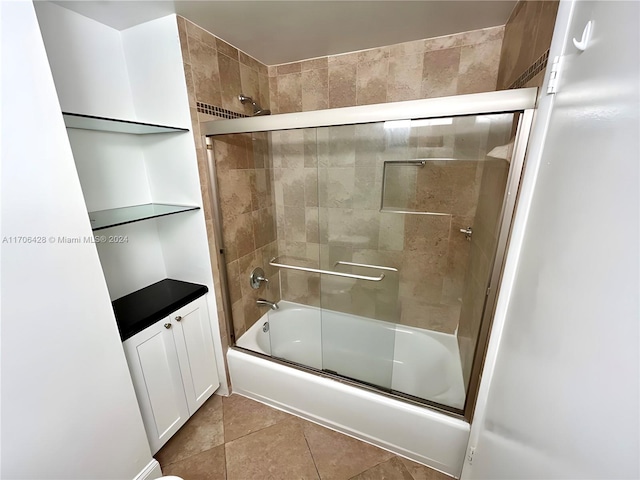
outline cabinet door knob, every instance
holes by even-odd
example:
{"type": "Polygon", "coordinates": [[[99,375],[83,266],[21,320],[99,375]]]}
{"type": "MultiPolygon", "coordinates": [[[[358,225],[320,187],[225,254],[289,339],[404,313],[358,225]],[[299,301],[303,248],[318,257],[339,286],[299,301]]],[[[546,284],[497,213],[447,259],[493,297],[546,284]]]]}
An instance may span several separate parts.
{"type": "Polygon", "coordinates": [[[182,319],[182,317],[180,316],[176,316],[175,319],[176,321],[180,322],[182,319]]]}
{"type": "Polygon", "coordinates": [[[165,323],[164,326],[166,329],[170,329],[172,325],[171,323],[165,323]]]}

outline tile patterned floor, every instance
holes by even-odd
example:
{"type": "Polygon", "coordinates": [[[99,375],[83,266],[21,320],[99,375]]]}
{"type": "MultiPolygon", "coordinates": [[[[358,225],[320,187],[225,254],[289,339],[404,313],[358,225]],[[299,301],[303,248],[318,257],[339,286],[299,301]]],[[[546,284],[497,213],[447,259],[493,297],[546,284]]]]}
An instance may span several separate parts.
{"type": "Polygon", "coordinates": [[[164,475],[177,475],[186,480],[312,480],[452,480],[448,476],[373,446],[238,395],[223,397],[214,395],[155,456],[160,463],[164,475]]]}

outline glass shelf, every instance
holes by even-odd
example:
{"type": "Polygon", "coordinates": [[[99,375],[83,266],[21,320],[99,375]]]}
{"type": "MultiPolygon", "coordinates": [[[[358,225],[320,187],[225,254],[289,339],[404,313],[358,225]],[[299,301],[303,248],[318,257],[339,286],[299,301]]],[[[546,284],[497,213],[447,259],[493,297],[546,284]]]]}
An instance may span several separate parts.
{"type": "Polygon", "coordinates": [[[92,229],[94,231],[116,226],[169,215],[190,211],[199,210],[201,207],[193,206],[176,205],[153,203],[148,204],[105,210],[89,212],[92,229]]]}
{"type": "Polygon", "coordinates": [[[123,120],[114,119],[78,114],[63,112],[63,117],[67,128],[103,131],[118,133],[137,134],[135,135],[146,134],[167,133],[188,132],[188,129],[159,125],[123,120]]]}

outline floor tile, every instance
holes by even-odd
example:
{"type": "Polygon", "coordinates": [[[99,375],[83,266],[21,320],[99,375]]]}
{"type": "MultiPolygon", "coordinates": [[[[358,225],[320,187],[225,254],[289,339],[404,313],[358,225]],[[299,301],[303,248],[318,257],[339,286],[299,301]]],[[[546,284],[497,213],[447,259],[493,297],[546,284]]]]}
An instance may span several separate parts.
{"type": "Polygon", "coordinates": [[[242,396],[236,394],[223,398],[224,426],[224,439],[226,443],[248,434],[272,425],[291,416],[288,414],[242,396]]]}
{"type": "Polygon", "coordinates": [[[352,478],[352,480],[414,480],[412,476],[402,462],[398,457],[394,457],[389,460],[375,466],[352,478]]]}
{"type": "Polygon", "coordinates": [[[225,448],[223,444],[201,453],[192,456],[180,461],[173,463],[162,468],[163,476],[173,475],[178,476],[186,480],[224,480],[226,475],[225,460],[225,448]]]}
{"type": "Polygon", "coordinates": [[[301,479],[310,480],[319,478],[303,432],[303,425],[295,418],[291,417],[276,424],[225,444],[228,480],[280,480],[301,479]]]}
{"type": "Polygon", "coordinates": [[[366,443],[238,395],[223,398],[214,394],[154,457],[160,461],[164,475],[177,475],[186,480],[280,480],[300,479],[313,480],[452,480],[449,476],[366,443]]]}
{"type": "Polygon", "coordinates": [[[165,445],[155,456],[162,466],[173,463],[223,444],[224,442],[222,397],[213,395],[165,445]]]}
{"type": "Polygon", "coordinates": [[[399,457],[399,458],[412,476],[414,480],[452,480],[453,477],[447,475],[443,473],[420,464],[404,458],[399,457]]]}
{"type": "Polygon", "coordinates": [[[308,445],[322,480],[346,480],[382,462],[389,460],[394,454],[353,438],[309,422],[299,420],[302,424],[308,445]]]}

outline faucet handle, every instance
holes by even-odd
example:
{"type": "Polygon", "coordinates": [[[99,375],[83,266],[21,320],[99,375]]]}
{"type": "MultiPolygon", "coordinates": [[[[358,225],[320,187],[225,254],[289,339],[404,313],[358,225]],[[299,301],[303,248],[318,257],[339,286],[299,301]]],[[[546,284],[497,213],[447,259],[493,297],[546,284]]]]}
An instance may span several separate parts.
{"type": "Polygon", "coordinates": [[[257,266],[250,275],[250,284],[253,289],[259,289],[263,281],[268,284],[269,280],[265,276],[263,269],[257,266]]]}

